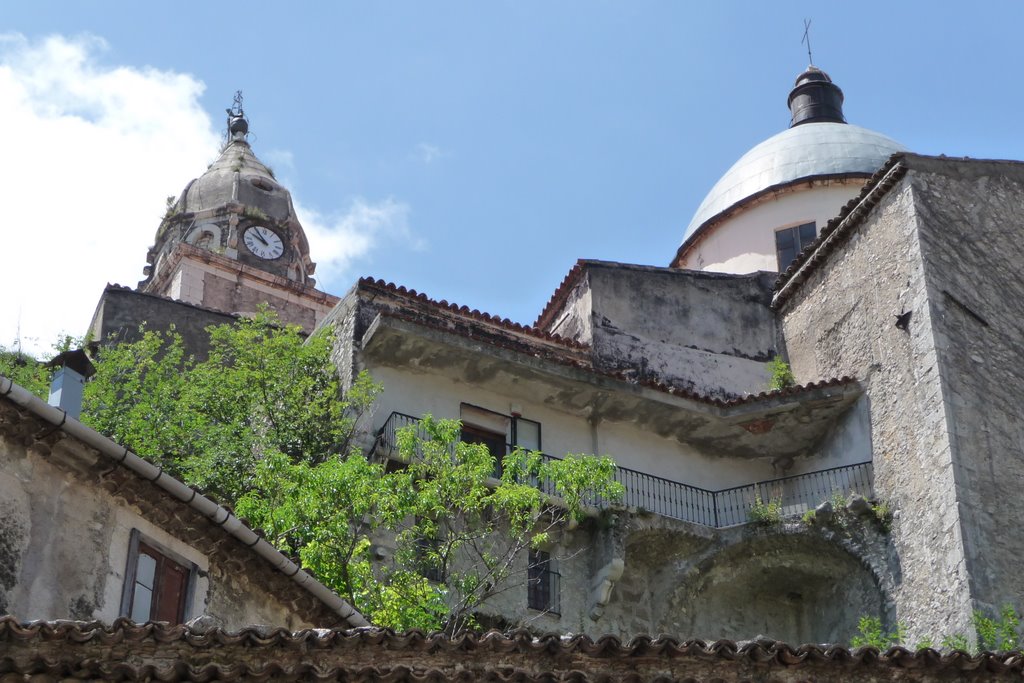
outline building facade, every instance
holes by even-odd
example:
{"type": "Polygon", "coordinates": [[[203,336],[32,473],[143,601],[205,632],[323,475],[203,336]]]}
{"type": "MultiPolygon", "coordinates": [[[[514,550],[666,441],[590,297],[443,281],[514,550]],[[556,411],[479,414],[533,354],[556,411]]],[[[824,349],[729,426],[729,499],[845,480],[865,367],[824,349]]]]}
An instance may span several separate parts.
{"type": "Polygon", "coordinates": [[[367,623],[352,607],[290,561],[227,510],[110,440],[4,378],[0,377],[0,612],[22,620],[65,620],[113,622],[124,617],[138,623],[157,621],[236,630],[252,624],[272,624],[293,630],[314,626],[358,627],[367,623]]]}
{"type": "Polygon", "coordinates": [[[137,291],[107,290],[93,326],[99,336],[126,325],[145,296],[159,302],[164,318],[247,313],[265,301],[286,320],[335,333],[335,362],[346,383],[364,369],[385,387],[373,413],[360,425],[373,458],[394,458],[394,431],[428,414],[462,420],[465,439],[486,443],[497,457],[516,445],[558,457],[568,453],[607,455],[617,460],[626,498],[592,522],[563,532],[521,565],[543,567],[522,590],[504,592],[485,607],[493,616],[537,630],[597,634],[673,633],[689,637],[742,639],[760,634],[792,642],[845,642],[855,633],[860,616],[876,616],[891,628],[904,624],[909,641],[972,633],[971,613],[1019,603],[1024,590],[1014,566],[1024,542],[1004,521],[1024,518],[1014,493],[1024,482],[1016,401],[1024,392],[1019,376],[1020,254],[1022,164],[921,157],[882,135],[845,123],[841,91],[824,72],[810,66],[789,93],[792,127],[755,147],[724,175],[697,210],[670,267],[578,261],[531,327],[450,304],[381,280],[362,279],[340,300],[313,289],[311,259],[288,195],[249,149],[240,110],[229,121],[230,139],[220,159],[172,205],[157,235],[145,278],[137,291]],[[796,385],[769,390],[774,358],[788,358],[796,385]]]}

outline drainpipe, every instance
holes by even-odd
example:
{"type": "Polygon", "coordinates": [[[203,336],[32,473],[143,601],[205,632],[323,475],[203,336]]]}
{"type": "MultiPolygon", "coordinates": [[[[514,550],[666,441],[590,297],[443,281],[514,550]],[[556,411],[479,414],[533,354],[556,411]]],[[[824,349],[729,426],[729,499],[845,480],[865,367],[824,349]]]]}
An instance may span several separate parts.
{"type": "Polygon", "coordinates": [[[70,417],[76,420],[80,418],[85,380],[95,374],[96,370],[82,349],[63,352],[48,362],[45,366],[57,368],[51,383],[48,404],[61,409],[70,417]]]}

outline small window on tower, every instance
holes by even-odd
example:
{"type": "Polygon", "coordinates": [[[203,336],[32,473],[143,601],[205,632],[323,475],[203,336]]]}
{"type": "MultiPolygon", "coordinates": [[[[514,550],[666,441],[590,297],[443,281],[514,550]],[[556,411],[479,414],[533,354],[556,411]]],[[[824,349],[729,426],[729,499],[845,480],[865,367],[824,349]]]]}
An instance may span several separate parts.
{"type": "Polygon", "coordinates": [[[171,556],[140,536],[138,530],[132,530],[122,601],[121,614],[130,617],[133,622],[163,621],[174,624],[183,623],[188,617],[189,597],[193,589],[196,567],[190,563],[171,556]]]}
{"type": "Polygon", "coordinates": [[[815,222],[811,222],[787,228],[781,229],[775,232],[776,247],[779,272],[785,271],[800,253],[816,239],[816,226],[815,222]]]}

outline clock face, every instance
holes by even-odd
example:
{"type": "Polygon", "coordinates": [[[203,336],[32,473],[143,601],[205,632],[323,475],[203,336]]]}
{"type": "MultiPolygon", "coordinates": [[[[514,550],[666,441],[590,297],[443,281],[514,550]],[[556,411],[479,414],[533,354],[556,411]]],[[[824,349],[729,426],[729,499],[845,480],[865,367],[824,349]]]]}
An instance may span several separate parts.
{"type": "Polygon", "coordinates": [[[246,229],[243,234],[243,241],[247,248],[256,256],[263,259],[275,259],[281,256],[284,250],[283,242],[280,236],[268,228],[261,226],[253,226],[246,229]]]}

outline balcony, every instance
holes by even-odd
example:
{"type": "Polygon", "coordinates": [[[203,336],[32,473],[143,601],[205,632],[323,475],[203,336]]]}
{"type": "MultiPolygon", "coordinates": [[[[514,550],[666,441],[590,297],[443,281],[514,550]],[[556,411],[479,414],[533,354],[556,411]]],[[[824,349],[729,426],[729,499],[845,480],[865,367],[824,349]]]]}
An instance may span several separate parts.
{"type": "MultiPolygon", "coordinates": [[[[716,528],[729,527],[748,523],[750,511],[757,501],[780,501],[784,517],[799,515],[837,494],[846,495],[857,493],[867,498],[872,496],[873,471],[870,461],[793,476],[761,481],[741,486],[718,490],[709,490],[619,466],[614,479],[623,485],[625,493],[619,504],[666,517],[716,528]]],[[[400,428],[419,425],[419,418],[394,411],[380,429],[371,453],[381,459],[394,459],[398,456],[396,433],[400,428]]],[[[541,481],[536,484],[544,493],[555,494],[550,482],[541,481]]],[[[608,505],[604,500],[589,501],[599,509],[608,505]]],[[[545,454],[546,461],[559,459],[545,454]]]]}

